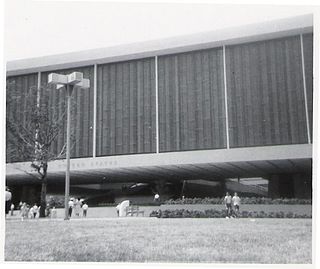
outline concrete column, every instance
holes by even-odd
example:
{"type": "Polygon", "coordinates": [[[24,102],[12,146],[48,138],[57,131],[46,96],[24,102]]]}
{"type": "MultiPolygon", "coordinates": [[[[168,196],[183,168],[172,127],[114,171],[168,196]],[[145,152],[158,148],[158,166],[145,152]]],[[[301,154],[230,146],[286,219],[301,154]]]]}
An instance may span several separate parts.
{"type": "Polygon", "coordinates": [[[186,196],[186,187],[187,181],[185,180],[184,179],[181,185],[181,192],[180,197],[184,196],[185,198],[186,196]]]}
{"type": "Polygon", "coordinates": [[[228,150],[230,148],[229,137],[229,132],[228,115],[228,101],[227,96],[228,98],[227,91],[227,86],[226,63],[226,49],[224,44],[223,49],[223,66],[224,84],[224,94],[225,106],[226,124],[226,146],[228,150]]]}
{"type": "Polygon", "coordinates": [[[273,198],[279,198],[280,196],[280,182],[279,184],[280,176],[278,175],[272,175],[269,177],[268,190],[268,197],[273,198]]]}
{"type": "Polygon", "coordinates": [[[307,175],[301,174],[295,174],[294,176],[293,174],[294,190],[294,196],[295,198],[306,199],[310,199],[312,195],[312,191],[311,176],[309,178],[307,175]]]}
{"type": "Polygon", "coordinates": [[[97,64],[94,64],[94,71],[93,88],[94,95],[93,100],[93,158],[97,157],[96,156],[96,135],[97,117],[97,64]]]}
{"type": "Polygon", "coordinates": [[[311,143],[310,127],[308,109],[307,96],[306,81],[305,68],[304,53],[303,40],[303,36],[304,35],[300,34],[301,54],[301,59],[302,73],[303,81],[304,99],[305,107],[306,121],[306,125],[308,141],[308,144],[312,144],[311,143]]]}
{"type": "Polygon", "coordinates": [[[301,174],[281,174],[279,175],[274,175],[270,176],[269,181],[269,185],[268,196],[271,198],[311,198],[311,182],[305,175],[301,174]]]}
{"type": "Polygon", "coordinates": [[[279,185],[279,189],[280,197],[285,198],[293,198],[294,196],[294,188],[293,175],[291,174],[282,174],[284,175],[280,175],[279,185]]]}

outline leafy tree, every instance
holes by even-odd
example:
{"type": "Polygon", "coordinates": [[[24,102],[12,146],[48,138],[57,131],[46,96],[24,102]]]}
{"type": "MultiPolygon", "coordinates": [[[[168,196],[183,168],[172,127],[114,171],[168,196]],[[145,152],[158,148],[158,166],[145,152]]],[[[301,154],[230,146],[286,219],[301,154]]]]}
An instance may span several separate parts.
{"type": "MultiPolygon", "coordinates": [[[[63,134],[64,126],[66,118],[66,111],[65,98],[57,99],[52,100],[52,91],[58,91],[50,86],[40,87],[42,88],[32,87],[18,91],[14,91],[16,81],[12,81],[7,84],[7,95],[6,99],[7,111],[6,115],[7,141],[7,158],[14,162],[26,161],[31,162],[31,167],[35,169],[37,179],[41,181],[40,213],[40,217],[45,217],[47,185],[47,174],[49,162],[56,159],[62,158],[65,154],[65,144],[60,145],[60,150],[54,150],[58,147],[56,142],[59,136],[63,134]]],[[[59,96],[64,97],[64,89],[61,88],[59,96]]]]}

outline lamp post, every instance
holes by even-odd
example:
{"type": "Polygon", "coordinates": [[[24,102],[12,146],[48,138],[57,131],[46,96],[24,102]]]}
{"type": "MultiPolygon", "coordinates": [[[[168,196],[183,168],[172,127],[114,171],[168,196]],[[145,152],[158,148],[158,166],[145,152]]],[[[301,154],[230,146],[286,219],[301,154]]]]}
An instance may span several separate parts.
{"type": "Polygon", "coordinates": [[[48,83],[56,85],[57,90],[63,87],[67,88],[66,89],[67,103],[67,126],[66,157],[67,167],[66,165],[65,184],[65,220],[69,220],[68,205],[69,201],[70,185],[70,120],[70,113],[71,97],[73,89],[82,88],[87,89],[90,87],[90,83],[89,79],[83,79],[83,73],[79,72],[74,72],[68,75],[52,73],[48,75],[48,83]]]}

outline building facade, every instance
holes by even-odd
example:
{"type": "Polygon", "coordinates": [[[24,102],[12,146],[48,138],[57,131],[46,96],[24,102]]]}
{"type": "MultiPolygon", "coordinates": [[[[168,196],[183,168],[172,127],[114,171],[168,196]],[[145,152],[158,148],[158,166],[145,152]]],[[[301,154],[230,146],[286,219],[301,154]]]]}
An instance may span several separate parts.
{"type": "MultiPolygon", "coordinates": [[[[21,98],[7,107],[7,113],[16,113],[27,108],[23,96],[30,87],[47,88],[48,73],[66,74],[75,71],[82,72],[91,82],[90,90],[81,90],[73,92],[72,127],[75,139],[71,154],[71,183],[79,188],[106,190],[117,184],[130,183],[153,183],[157,190],[167,183],[181,185],[184,180],[204,180],[222,182],[228,178],[261,177],[269,180],[269,196],[310,198],[312,185],[313,30],[312,15],[288,19],[187,37],[157,41],[105,49],[12,62],[7,65],[7,95],[20,93],[21,98]]],[[[26,160],[14,158],[7,152],[7,184],[13,186],[28,186],[36,183],[22,169],[32,173],[26,160]]],[[[49,185],[63,187],[65,160],[56,160],[49,165],[49,185]]],[[[48,92],[51,105],[59,103],[64,106],[65,89],[53,89],[48,92]]],[[[63,133],[54,143],[52,151],[58,153],[64,144],[65,137],[63,133]]],[[[62,113],[59,108],[51,113],[62,113]]],[[[16,145],[7,144],[8,150],[16,145]]],[[[16,120],[25,121],[24,117],[16,120]]]]}

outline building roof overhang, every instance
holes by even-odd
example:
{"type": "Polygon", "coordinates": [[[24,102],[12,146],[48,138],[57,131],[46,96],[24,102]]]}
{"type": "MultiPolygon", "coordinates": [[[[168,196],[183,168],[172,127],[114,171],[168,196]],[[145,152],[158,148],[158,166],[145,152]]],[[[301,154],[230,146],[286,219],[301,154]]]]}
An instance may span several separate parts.
{"type": "MultiPolygon", "coordinates": [[[[312,144],[298,144],[296,145],[287,145],[208,150],[142,154],[112,156],[89,158],[79,158],[71,160],[71,184],[92,184],[122,182],[145,182],[150,183],[158,180],[177,181],[189,179],[196,179],[219,180],[223,178],[252,177],[268,177],[274,174],[312,174],[312,144]]],[[[6,178],[8,184],[12,184],[41,183],[35,178],[36,172],[31,169],[30,163],[11,163],[6,165],[6,178]]],[[[49,184],[63,184],[65,178],[66,160],[58,160],[50,163],[48,170],[48,180],[49,184]]]]}
{"type": "Polygon", "coordinates": [[[142,58],[152,57],[190,51],[243,43],[277,38],[313,32],[313,14],[306,15],[248,25],[189,35],[150,41],[89,50],[34,58],[11,61],[7,63],[7,76],[11,76],[39,72],[52,71],[60,69],[64,69],[88,66],[96,64],[100,64],[132,60],[142,58]]]}

